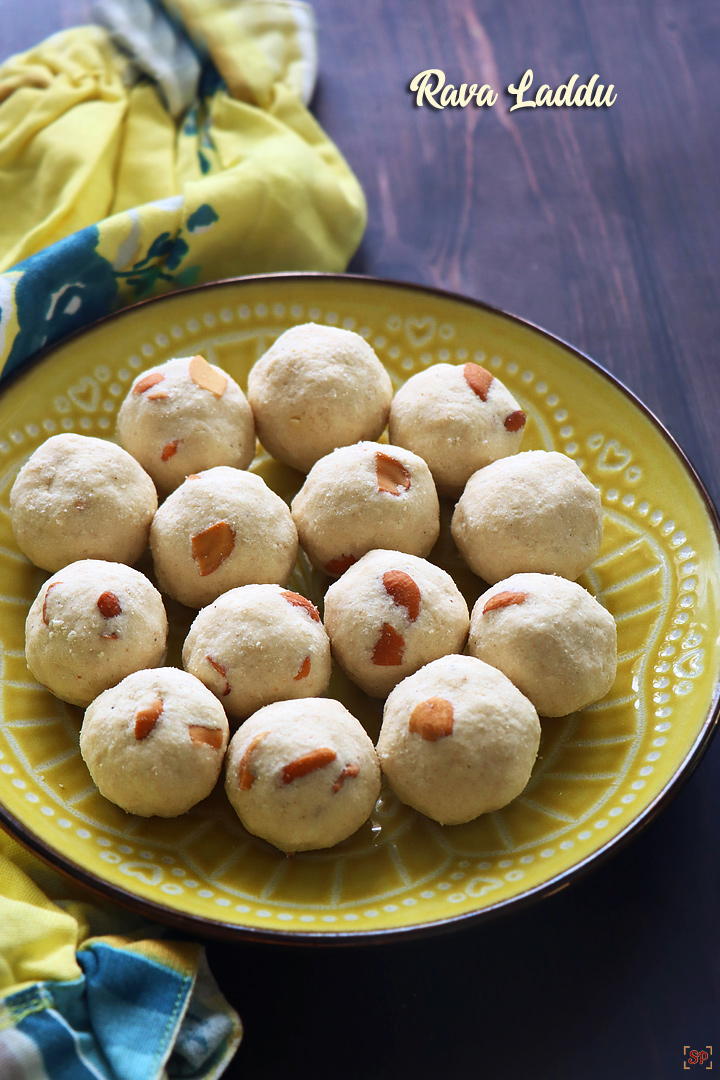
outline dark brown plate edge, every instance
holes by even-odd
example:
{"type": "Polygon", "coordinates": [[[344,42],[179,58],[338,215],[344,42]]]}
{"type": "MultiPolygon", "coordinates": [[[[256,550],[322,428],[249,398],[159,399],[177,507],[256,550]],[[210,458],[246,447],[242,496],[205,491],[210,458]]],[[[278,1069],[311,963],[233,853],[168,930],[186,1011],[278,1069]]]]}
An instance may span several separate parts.
{"type": "MultiPolygon", "coordinates": [[[[364,945],[413,940],[471,926],[512,909],[520,909],[559,892],[622,848],[664,810],[692,776],[715,734],[720,720],[720,674],[711,706],[693,746],[659,794],[626,828],[583,860],[545,882],[515,896],[473,912],[409,926],[374,930],[296,932],[247,927],[195,915],[182,913],[113,885],[62,855],[28,829],[0,803],[0,824],[17,840],[49,866],[100,896],[143,916],[182,931],[183,935],[250,943],[303,945],[307,946],[364,945]]],[[[433,295],[472,307],[518,324],[559,345],[601,375],[626,396],[654,426],[680,460],[700,494],[720,548],[720,518],[705,485],[688,456],[662,422],[619,378],[575,347],[531,321],[478,300],[432,286],[362,275],[299,271],[283,273],[251,275],[209,282],[142,300],[110,314],[33,354],[1,381],[0,392],[61,346],[135,309],[197,291],[268,281],[314,280],[319,281],[346,281],[433,295]]]]}

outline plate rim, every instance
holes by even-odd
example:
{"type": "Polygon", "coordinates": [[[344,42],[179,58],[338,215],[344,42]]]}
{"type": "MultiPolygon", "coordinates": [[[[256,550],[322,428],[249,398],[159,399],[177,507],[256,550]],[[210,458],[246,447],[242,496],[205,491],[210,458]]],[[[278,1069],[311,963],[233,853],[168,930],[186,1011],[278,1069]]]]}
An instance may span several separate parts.
{"type": "MultiPolygon", "coordinates": [[[[563,890],[626,846],[669,805],[694,773],[716,733],[720,720],[720,671],[716,675],[714,697],[692,747],[652,802],[617,835],[574,865],[522,893],[474,911],[406,926],[361,930],[296,931],[245,926],[190,913],[183,913],[109,882],[52,848],[0,803],[0,826],[50,867],[99,896],[151,920],[195,936],[236,942],[324,947],[373,945],[434,936],[475,925],[488,919],[521,909],[563,890]]],[[[0,394],[37,364],[81,335],[140,308],[199,291],[269,281],[307,280],[340,282],[345,281],[419,292],[473,307],[527,328],[569,352],[620,390],[660,433],[693,481],[714,531],[716,542],[720,550],[720,515],[701,476],[682,447],[660,419],[620,378],[575,346],[528,319],[469,296],[433,286],[370,275],[305,271],[292,271],[225,278],[146,298],[109,314],[38,350],[0,380],[0,394]]]]}

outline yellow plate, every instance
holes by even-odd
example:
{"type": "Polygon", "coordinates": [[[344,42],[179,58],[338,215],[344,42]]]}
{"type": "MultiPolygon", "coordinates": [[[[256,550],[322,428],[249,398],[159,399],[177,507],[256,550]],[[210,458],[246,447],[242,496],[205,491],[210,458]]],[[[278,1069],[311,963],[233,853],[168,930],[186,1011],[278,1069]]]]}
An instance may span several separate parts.
{"type": "MultiPolygon", "coordinates": [[[[42,857],[99,891],[191,932],[297,941],[427,932],[553,891],[647,820],[696,763],[716,725],[718,708],[720,559],[714,510],[689,464],[659,423],[619,384],[570,347],[518,319],[451,295],[371,279],[303,274],[249,278],[206,286],[147,302],[101,322],[50,351],[9,384],[0,398],[0,633],[3,649],[0,743],[0,820],[42,857]],[[307,320],[354,329],[370,341],[398,386],[411,374],[439,361],[481,363],[508,384],[528,416],[524,448],[556,449],[574,458],[603,494],[605,536],[600,558],[581,580],[610,610],[618,623],[619,665],[615,687],[603,701],[565,719],[544,721],[540,754],[527,790],[509,806],[464,826],[442,827],[404,806],[385,788],[369,823],[347,841],[330,851],[285,856],[244,832],[219,787],[211,797],[177,820],[143,819],[127,815],[98,795],[78,751],[81,711],[57,700],[33,681],[24,662],[24,619],[45,576],[19,553],[10,528],[7,497],[15,475],[29,454],[52,433],[70,431],[111,438],[118,406],[138,371],[172,357],[200,352],[245,384],[249,368],[283,330],[307,320]]],[[[336,671],[330,688],[377,735],[382,711],[336,671]]],[[[452,572],[472,603],[482,587],[463,567],[448,536],[449,504],[434,558],[452,572]]],[[[297,488],[298,475],[259,454],[253,466],[288,500],[297,488]]],[[[291,587],[320,602],[327,581],[300,561],[291,587]]],[[[171,661],[175,663],[190,613],[170,601],[171,661]]]]}

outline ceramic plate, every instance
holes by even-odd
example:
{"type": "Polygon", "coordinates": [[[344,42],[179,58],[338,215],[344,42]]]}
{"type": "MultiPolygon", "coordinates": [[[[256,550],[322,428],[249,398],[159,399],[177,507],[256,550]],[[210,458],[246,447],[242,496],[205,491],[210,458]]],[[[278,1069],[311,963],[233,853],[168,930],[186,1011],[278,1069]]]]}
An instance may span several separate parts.
{"type": "MultiPolygon", "coordinates": [[[[357,940],[447,927],[553,891],[648,820],[697,761],[715,726],[718,708],[720,568],[716,518],[701,484],[672,440],[641,404],[604,372],[568,346],[516,318],[447,294],[372,279],[281,274],[209,285],[147,302],[101,322],[50,351],[9,384],[0,398],[0,634],[2,641],[0,756],[0,818],[15,835],[52,864],[112,898],[194,933],[300,941],[357,940]],[[82,711],[58,701],[32,680],[24,661],[24,619],[46,575],[19,554],[10,526],[7,497],[15,475],[30,453],[50,434],[69,431],[112,439],[117,409],[137,372],[174,356],[202,353],[245,386],[249,369],[283,330],[308,320],[355,330],[371,342],[397,386],[433,362],[480,362],[509,386],[528,416],[524,448],[557,449],[573,458],[602,492],[605,538],[599,559],[580,581],[612,612],[618,624],[619,664],[615,685],[605,700],[564,719],[544,720],[540,752],[529,786],[510,806],[465,825],[443,828],[401,804],[385,787],[370,820],[356,835],[332,850],[286,856],[244,832],[219,786],[213,795],[181,818],[148,820],[127,815],[99,795],[77,750],[82,711]]],[[[472,604],[483,586],[463,567],[449,538],[449,503],[433,559],[451,572],[472,604]]],[[[378,736],[382,705],[365,697],[336,671],[330,689],[378,736]]],[[[252,466],[288,501],[298,488],[299,476],[259,453],[252,466]]],[[[328,581],[300,560],[290,586],[320,604],[328,581]]],[[[180,647],[193,613],[168,602],[172,630],[169,662],[179,664],[180,647]]]]}

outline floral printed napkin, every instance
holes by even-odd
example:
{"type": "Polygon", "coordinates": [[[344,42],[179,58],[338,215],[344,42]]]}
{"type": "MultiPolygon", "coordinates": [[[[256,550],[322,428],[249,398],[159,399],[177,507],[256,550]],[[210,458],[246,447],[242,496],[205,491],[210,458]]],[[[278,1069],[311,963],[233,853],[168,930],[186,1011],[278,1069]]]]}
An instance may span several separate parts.
{"type": "Polygon", "coordinates": [[[169,13],[152,0],[102,0],[98,7],[103,24],[62,32],[0,66],[0,203],[7,211],[0,216],[0,369],[5,375],[37,350],[134,301],[199,282],[254,273],[298,270],[343,271],[361,238],[367,216],[362,189],[339,152],[303,104],[312,92],[316,71],[316,41],[313,14],[306,4],[268,0],[168,0],[169,13]]]}

